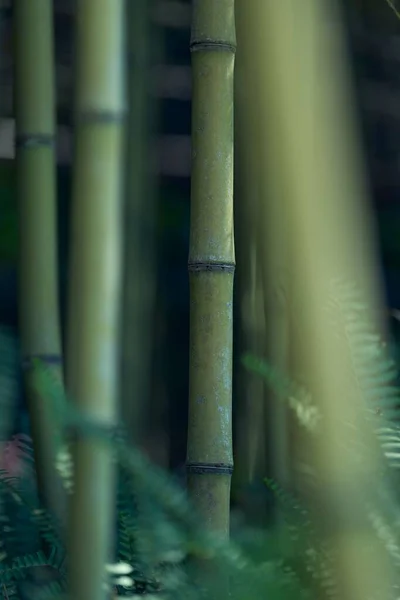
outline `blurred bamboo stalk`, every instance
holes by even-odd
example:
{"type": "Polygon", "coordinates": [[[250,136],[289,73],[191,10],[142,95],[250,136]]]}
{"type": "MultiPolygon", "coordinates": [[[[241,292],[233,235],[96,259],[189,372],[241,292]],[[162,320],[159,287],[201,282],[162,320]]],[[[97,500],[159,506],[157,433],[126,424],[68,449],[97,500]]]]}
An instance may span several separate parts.
{"type": "MultiPolygon", "coordinates": [[[[240,127],[244,117],[240,109],[245,106],[240,104],[244,99],[241,94],[243,81],[235,76],[235,192],[234,196],[235,226],[235,242],[237,253],[236,289],[239,289],[239,307],[238,312],[239,334],[238,339],[239,353],[250,352],[258,356],[263,355],[266,335],[263,305],[263,293],[260,278],[260,263],[256,237],[254,233],[254,217],[258,200],[256,183],[259,172],[255,168],[255,159],[248,160],[249,155],[245,148],[246,133],[240,127]]],[[[234,453],[235,467],[232,485],[233,500],[241,498],[250,484],[257,478],[261,481],[266,475],[265,395],[265,385],[260,377],[244,369],[239,374],[239,388],[234,415],[235,419],[234,436],[234,453]]],[[[239,508],[248,513],[243,503],[239,500],[239,508]]],[[[239,52],[238,57],[240,62],[240,29],[238,35],[239,52]]],[[[235,70],[240,73],[240,64],[235,70]]]]}
{"type": "Polygon", "coordinates": [[[225,536],[229,536],[229,507],[232,466],[232,301],[235,261],[233,227],[233,90],[234,57],[236,44],[234,13],[234,0],[195,0],[193,4],[191,42],[193,86],[192,105],[192,153],[191,210],[189,266],[190,286],[190,334],[189,411],[187,459],[188,489],[192,500],[207,526],[225,536]]]}
{"type": "Polygon", "coordinates": [[[52,370],[57,378],[62,379],[62,365],[59,314],[57,270],[55,125],[53,15],[52,0],[16,0],[14,7],[15,41],[15,96],[17,189],[19,216],[19,241],[20,251],[19,274],[19,312],[22,356],[26,366],[25,381],[35,454],[35,458],[39,492],[45,505],[64,523],[65,519],[65,499],[61,483],[55,469],[56,444],[54,424],[48,402],[37,393],[33,378],[32,359],[39,358],[52,370]]]}
{"type": "MultiPolygon", "coordinates": [[[[238,222],[244,230],[243,235],[241,264],[243,270],[253,273],[252,278],[243,292],[254,296],[250,306],[242,296],[242,321],[247,324],[247,347],[242,349],[260,356],[266,356],[269,362],[284,372],[288,369],[288,308],[287,304],[288,244],[285,208],[282,199],[282,179],[279,175],[281,166],[274,151],[275,141],[260,136],[258,127],[260,115],[259,86],[263,83],[251,76],[253,58],[242,38],[246,41],[246,30],[242,31],[242,23],[246,23],[246,16],[241,13],[248,10],[247,5],[239,2],[236,9],[238,42],[236,88],[236,112],[238,147],[238,165],[243,183],[238,222]],[[252,140],[252,151],[249,152],[248,138],[252,140]]],[[[248,444],[258,439],[258,448],[252,453],[267,453],[263,456],[253,456],[250,461],[259,463],[257,477],[273,476],[283,486],[290,486],[289,445],[289,427],[287,407],[269,391],[262,387],[254,394],[254,383],[248,393],[249,400],[246,412],[255,414],[247,432],[248,444]]],[[[235,464],[243,449],[235,447],[235,464]]],[[[250,384],[254,376],[246,374],[250,384]]]]}
{"type": "MultiPolygon", "coordinates": [[[[77,54],[74,170],[73,174],[72,237],[67,353],[67,387],[72,399],[84,413],[107,426],[114,426],[117,416],[118,336],[121,266],[123,135],[125,109],[124,94],[124,0],[80,0],[77,4],[77,54]]],[[[115,492],[114,469],[109,450],[93,441],[78,440],[74,445],[75,491],[71,500],[69,529],[70,593],[75,600],[98,600],[107,594],[103,586],[104,566],[110,558],[114,529],[114,503],[115,492]]]]}
{"type": "Polygon", "coordinates": [[[269,141],[273,164],[281,164],[276,178],[282,177],[283,200],[287,208],[290,260],[290,296],[295,302],[296,317],[303,335],[296,349],[305,368],[306,379],[326,418],[313,455],[322,482],[311,500],[321,528],[337,552],[336,575],[340,597],[346,600],[360,600],[372,595],[375,590],[389,589],[394,578],[365,513],[366,500],[372,495],[371,481],[379,460],[375,441],[369,428],[364,426],[360,411],[361,393],[353,372],[349,372],[349,352],[345,336],[339,336],[326,312],[328,303],[335,295],[334,281],[338,278],[345,282],[356,283],[374,318],[379,301],[377,278],[370,265],[375,265],[375,251],[371,225],[366,208],[367,193],[356,135],[343,40],[341,17],[334,1],[320,0],[266,2],[262,0],[244,0],[247,9],[242,15],[249,54],[253,57],[253,75],[260,83],[258,135],[269,141]],[[337,442],[349,439],[346,424],[357,420],[357,426],[352,432],[352,443],[360,442],[368,451],[362,466],[350,459],[347,444],[337,442]]]}
{"type": "Polygon", "coordinates": [[[122,415],[133,440],[140,445],[148,433],[150,410],[152,370],[152,355],[154,334],[156,245],[155,229],[156,217],[154,171],[151,167],[150,138],[152,132],[151,125],[154,110],[149,92],[149,77],[151,64],[152,30],[150,19],[151,3],[147,0],[137,0],[127,4],[128,88],[128,121],[126,133],[126,147],[127,153],[124,222],[124,265],[122,351],[122,378],[121,383],[122,415]]]}
{"type": "MultiPolygon", "coordinates": [[[[241,382],[235,414],[235,442],[234,446],[235,470],[233,479],[234,487],[239,486],[238,491],[257,478],[262,479],[266,474],[265,400],[265,388],[263,380],[258,376],[244,370],[241,374],[241,382]]],[[[235,212],[237,222],[240,222],[240,232],[236,226],[235,237],[238,254],[237,284],[240,289],[240,326],[241,332],[239,344],[241,352],[250,352],[257,356],[264,356],[265,326],[263,304],[263,292],[260,288],[259,263],[255,246],[255,240],[248,237],[251,230],[243,215],[243,211],[238,208],[235,212]],[[243,245],[239,242],[241,237],[243,245]]]]}

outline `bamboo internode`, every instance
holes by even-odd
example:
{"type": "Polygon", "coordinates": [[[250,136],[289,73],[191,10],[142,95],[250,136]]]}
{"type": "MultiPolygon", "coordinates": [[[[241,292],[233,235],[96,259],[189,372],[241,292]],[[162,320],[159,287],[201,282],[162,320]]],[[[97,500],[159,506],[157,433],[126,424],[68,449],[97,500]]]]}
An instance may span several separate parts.
{"type": "Polygon", "coordinates": [[[17,193],[18,197],[20,254],[19,267],[19,314],[22,352],[25,369],[25,380],[35,451],[39,490],[44,502],[63,522],[65,514],[61,484],[55,472],[56,443],[51,408],[36,391],[32,370],[32,359],[39,358],[52,370],[57,377],[61,378],[61,345],[58,306],[56,211],[54,66],[53,13],[51,0],[16,0],[15,5],[14,21],[15,27],[15,96],[17,193]]]}
{"type": "MultiPolygon", "coordinates": [[[[121,266],[121,230],[123,127],[125,117],[123,44],[124,12],[124,0],[81,0],[77,5],[77,54],[78,62],[76,86],[75,129],[75,147],[72,204],[72,245],[67,350],[67,389],[78,408],[94,419],[113,427],[117,417],[118,340],[121,266]]],[[[94,442],[83,440],[74,444],[75,480],[75,491],[71,501],[70,520],[70,594],[77,600],[96,600],[107,596],[102,584],[104,564],[109,560],[114,520],[114,468],[108,451],[94,442]],[[90,578],[86,577],[88,570],[92,573],[90,578]]]]}
{"type": "Polygon", "coordinates": [[[190,361],[188,449],[187,454],[188,486],[192,500],[209,527],[229,535],[229,506],[231,475],[233,467],[232,444],[232,299],[235,262],[233,227],[233,82],[235,47],[234,0],[196,0],[193,6],[191,41],[193,84],[192,113],[192,171],[189,269],[190,281],[190,361]]]}

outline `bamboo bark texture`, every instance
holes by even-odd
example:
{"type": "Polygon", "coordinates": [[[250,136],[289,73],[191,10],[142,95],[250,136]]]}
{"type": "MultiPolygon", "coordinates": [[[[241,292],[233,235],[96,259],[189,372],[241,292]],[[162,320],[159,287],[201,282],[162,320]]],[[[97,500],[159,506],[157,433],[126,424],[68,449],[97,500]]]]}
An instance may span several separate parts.
{"type": "Polygon", "coordinates": [[[231,477],[233,467],[232,444],[232,297],[235,262],[233,224],[233,88],[235,45],[234,0],[195,0],[193,4],[191,42],[193,83],[192,102],[192,172],[189,268],[190,282],[190,329],[189,414],[187,460],[188,488],[192,501],[210,529],[229,536],[229,508],[231,477]]]}
{"type": "MultiPolygon", "coordinates": [[[[123,129],[125,112],[124,93],[124,63],[123,56],[124,0],[78,0],[77,5],[77,44],[74,171],[73,176],[71,262],[67,352],[67,387],[73,401],[88,416],[107,427],[115,425],[117,414],[118,344],[121,258],[121,230],[123,129]]],[[[114,506],[115,488],[114,469],[108,448],[93,441],[79,440],[74,444],[75,491],[71,500],[69,529],[70,595],[76,600],[98,600],[107,596],[103,586],[104,565],[110,557],[114,526],[114,506]]]]}
{"type": "Polygon", "coordinates": [[[39,492],[46,506],[60,518],[64,520],[63,491],[55,470],[56,443],[50,407],[45,398],[37,393],[33,380],[32,359],[39,358],[51,369],[58,378],[62,376],[57,271],[56,197],[55,142],[54,63],[52,1],[48,0],[16,0],[14,7],[15,43],[15,97],[17,190],[19,217],[19,314],[22,355],[25,367],[25,380],[34,446],[39,492]]]}

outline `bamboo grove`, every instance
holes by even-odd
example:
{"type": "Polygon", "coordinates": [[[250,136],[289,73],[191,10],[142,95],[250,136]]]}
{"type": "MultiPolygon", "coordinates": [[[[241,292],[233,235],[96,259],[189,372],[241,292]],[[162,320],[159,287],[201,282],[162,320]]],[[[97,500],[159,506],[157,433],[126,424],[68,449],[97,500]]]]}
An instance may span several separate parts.
{"type": "MultiPolygon", "coordinates": [[[[376,253],[370,216],[363,204],[367,194],[354,114],[341,25],[330,31],[329,22],[342,23],[335,0],[192,0],[190,45],[192,84],[190,231],[187,278],[190,294],[189,386],[185,493],[203,528],[228,543],[231,530],[231,499],[240,497],[236,486],[266,477],[268,470],[281,485],[297,491],[303,483],[294,465],[299,457],[311,457],[323,484],[312,494],[310,509],[321,530],[328,530],[335,553],[342,600],[365,600],[370,590],[391,580],[392,574],[385,558],[372,562],[363,546],[376,544],[367,517],[360,508],[369,497],[373,470],[379,462],[375,441],[367,426],[353,433],[353,441],[368,447],[369,463],[361,468],[337,448],[337,440],[350,436],[342,423],[358,419],[355,376],[348,373],[347,349],[325,317],[333,279],[356,281],[367,303],[371,323],[381,308],[375,263],[376,253]],[[263,356],[292,376],[302,376],[325,415],[323,434],[316,442],[305,442],[289,412],[260,380],[236,368],[234,338],[241,348],[263,356]],[[355,531],[345,511],[360,515],[355,531]],[[237,241],[238,277],[235,281],[235,231],[237,241]],[[232,401],[236,379],[239,391],[235,406],[232,401]]],[[[75,600],[97,600],[108,596],[103,584],[104,564],[112,562],[115,550],[116,493],[118,473],[108,447],[91,438],[71,439],[74,491],[67,495],[55,464],[61,436],[51,402],[37,391],[34,366],[39,359],[66,393],[69,402],[86,417],[111,432],[122,421],[134,446],[142,447],[156,401],[153,396],[151,364],[156,332],[157,278],[155,233],[159,190],[153,167],[152,144],[157,111],[151,96],[150,73],[157,43],[151,26],[152,2],[143,0],[76,0],[74,17],[75,57],[73,92],[73,153],[68,278],[68,307],[65,327],[61,323],[58,278],[57,202],[56,176],[57,104],[52,0],[14,0],[14,101],[17,197],[19,216],[19,324],[24,381],[32,429],[37,484],[42,505],[57,517],[68,552],[69,596],[75,600]]]]}

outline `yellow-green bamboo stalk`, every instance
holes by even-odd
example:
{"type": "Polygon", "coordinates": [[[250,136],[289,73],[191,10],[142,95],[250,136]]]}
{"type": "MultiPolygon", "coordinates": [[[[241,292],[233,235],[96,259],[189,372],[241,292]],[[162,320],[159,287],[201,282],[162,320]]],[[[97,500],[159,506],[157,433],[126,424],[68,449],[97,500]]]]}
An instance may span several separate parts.
{"type": "MultiPolygon", "coordinates": [[[[77,406],[89,416],[107,426],[115,425],[117,413],[118,331],[120,292],[121,220],[123,125],[124,121],[123,56],[124,0],[80,0],[77,4],[77,46],[75,128],[75,151],[73,176],[72,237],[67,352],[67,388],[77,406]]],[[[107,449],[92,441],[80,440],[74,445],[75,491],[71,503],[69,530],[70,594],[76,600],[98,600],[106,596],[103,586],[104,566],[112,549],[114,516],[113,498],[115,494],[113,465],[107,449]]]]}
{"type": "Polygon", "coordinates": [[[192,175],[189,267],[190,279],[190,372],[188,446],[187,455],[188,487],[192,500],[204,519],[207,526],[227,536],[229,532],[229,507],[231,476],[233,467],[231,398],[232,394],[232,296],[235,262],[233,224],[233,83],[235,46],[234,0],[195,0],[193,5],[191,40],[193,82],[192,111],[192,175]]]}
{"type": "Polygon", "coordinates": [[[123,293],[122,366],[121,394],[122,400],[122,414],[128,430],[136,444],[140,444],[148,432],[151,385],[151,364],[153,343],[155,296],[155,197],[149,140],[151,133],[152,104],[149,92],[150,72],[150,51],[153,45],[150,23],[150,3],[146,0],[138,0],[127,3],[128,65],[128,108],[126,181],[124,219],[124,278],[123,293]]]}
{"type": "Polygon", "coordinates": [[[252,50],[254,76],[264,83],[260,90],[264,116],[260,120],[260,135],[276,143],[275,151],[284,168],[285,182],[284,200],[288,211],[288,230],[291,241],[291,265],[290,276],[296,300],[297,319],[301,321],[303,335],[296,350],[302,359],[308,383],[325,416],[314,450],[314,459],[321,481],[313,494],[311,505],[321,532],[326,535],[335,553],[336,580],[340,598],[356,600],[386,589],[393,583],[393,574],[375,532],[369,524],[365,508],[372,493],[371,482],[380,459],[373,436],[360,414],[361,391],[355,373],[351,368],[345,334],[340,335],[326,310],[329,300],[335,297],[334,281],[338,279],[357,284],[366,303],[372,306],[377,303],[376,278],[369,268],[374,258],[370,224],[363,202],[366,195],[362,166],[356,140],[340,20],[334,0],[319,0],[266,2],[262,0],[244,0],[247,10],[249,28],[246,42],[252,50]],[[358,425],[351,430],[352,443],[362,443],[368,453],[361,465],[352,456],[345,441],[350,433],[346,425],[356,420],[358,425]]]}
{"type": "Polygon", "coordinates": [[[55,459],[56,447],[50,405],[36,393],[32,377],[32,359],[38,357],[52,369],[57,377],[62,378],[57,272],[55,140],[53,13],[51,0],[16,0],[14,7],[15,45],[15,98],[17,187],[19,218],[19,243],[20,249],[19,276],[19,311],[22,354],[26,369],[25,378],[35,453],[39,491],[45,504],[60,518],[64,518],[62,487],[55,470],[55,459]]]}
{"type": "MultiPolygon", "coordinates": [[[[238,3],[236,9],[238,48],[236,70],[236,104],[235,109],[237,124],[236,139],[240,139],[237,164],[244,181],[240,209],[246,216],[245,231],[243,235],[242,261],[247,254],[247,269],[254,271],[254,284],[258,305],[242,307],[242,320],[251,322],[252,332],[245,350],[266,357],[268,361],[283,372],[287,371],[288,323],[286,300],[287,274],[287,234],[285,230],[285,221],[282,179],[280,175],[281,165],[273,150],[274,144],[270,139],[259,135],[259,123],[262,112],[259,89],[264,83],[254,76],[253,64],[254,58],[248,51],[246,40],[246,29],[242,30],[247,18],[240,11],[248,11],[246,3],[238,3]],[[254,245],[252,261],[258,264],[255,269],[250,263],[249,248],[254,245]],[[249,152],[248,143],[249,138],[253,141],[249,152]]],[[[259,472],[257,477],[264,478],[267,472],[283,486],[290,486],[290,475],[288,432],[288,413],[286,405],[267,389],[257,395],[251,390],[249,394],[248,414],[255,413],[260,402],[264,410],[254,420],[248,433],[250,442],[258,439],[258,453],[267,450],[268,454],[258,458],[259,472]]],[[[244,219],[240,217],[237,221],[242,228],[244,219]]],[[[235,466],[237,462],[236,456],[240,453],[235,453],[235,466]]]]}

